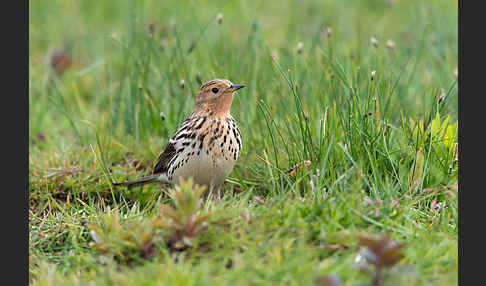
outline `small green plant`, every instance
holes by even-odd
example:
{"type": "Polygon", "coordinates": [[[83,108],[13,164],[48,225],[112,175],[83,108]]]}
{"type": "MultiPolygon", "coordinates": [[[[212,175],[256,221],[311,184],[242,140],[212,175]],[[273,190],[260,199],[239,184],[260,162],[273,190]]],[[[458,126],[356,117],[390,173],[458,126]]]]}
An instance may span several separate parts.
{"type": "Polygon", "coordinates": [[[161,241],[161,231],[153,220],[148,220],[141,217],[132,221],[122,220],[118,211],[109,211],[101,218],[101,222],[97,225],[89,224],[91,238],[93,239],[89,246],[96,248],[102,256],[112,258],[121,263],[129,265],[137,261],[144,259],[153,259],[157,254],[157,250],[156,243],[161,241]]]}
{"type": "Polygon", "coordinates": [[[202,201],[201,198],[206,188],[202,186],[195,185],[192,179],[187,180],[181,180],[179,184],[174,189],[170,191],[170,195],[176,207],[174,208],[167,204],[160,205],[158,217],[160,226],[166,230],[169,234],[168,246],[170,250],[182,250],[192,246],[192,241],[196,234],[203,230],[207,227],[207,221],[210,215],[209,213],[203,213],[201,206],[202,201]]]}
{"type": "Polygon", "coordinates": [[[201,195],[205,192],[205,187],[199,187],[190,180],[181,180],[179,185],[169,191],[175,207],[165,204],[161,204],[152,218],[139,217],[134,220],[122,220],[118,211],[108,211],[101,219],[99,225],[89,224],[90,234],[93,240],[90,245],[98,249],[101,254],[109,256],[123,263],[130,264],[137,260],[154,258],[158,252],[158,246],[166,246],[170,252],[186,250],[192,246],[192,242],[196,235],[206,228],[208,224],[209,213],[204,213],[201,209],[201,195]]]}
{"type": "Polygon", "coordinates": [[[410,128],[412,126],[411,139],[415,141],[418,147],[423,147],[426,143],[428,139],[432,138],[432,144],[438,151],[443,150],[448,153],[452,153],[455,143],[458,125],[458,122],[452,123],[450,121],[450,116],[446,116],[442,121],[438,112],[437,112],[434,117],[429,124],[424,131],[424,124],[423,119],[416,123],[411,119],[409,119],[410,123],[410,128]]]}

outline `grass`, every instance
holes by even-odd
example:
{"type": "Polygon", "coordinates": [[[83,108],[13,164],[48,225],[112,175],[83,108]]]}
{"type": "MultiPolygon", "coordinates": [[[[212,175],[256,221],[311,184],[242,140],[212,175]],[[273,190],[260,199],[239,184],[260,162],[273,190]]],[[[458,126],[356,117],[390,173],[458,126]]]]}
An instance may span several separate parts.
{"type": "Polygon", "coordinates": [[[345,285],[454,285],[458,283],[457,140],[457,3],[448,1],[289,1],[259,1],[104,1],[96,4],[82,1],[29,1],[29,272],[31,285],[318,285],[331,278],[345,285]],[[150,173],[153,163],[174,130],[191,111],[200,82],[220,77],[248,85],[236,97],[231,110],[243,134],[243,151],[224,188],[226,192],[220,202],[209,198],[199,203],[195,187],[184,182],[171,196],[162,196],[167,191],[156,184],[130,190],[112,188],[108,181],[122,181],[150,173]],[[361,258],[369,256],[362,237],[380,238],[386,235],[404,245],[397,253],[404,256],[385,268],[379,282],[373,281],[373,260],[361,258]],[[202,219],[190,228],[182,222],[202,219]],[[224,16],[221,23],[216,20],[219,12],[224,16]]]}

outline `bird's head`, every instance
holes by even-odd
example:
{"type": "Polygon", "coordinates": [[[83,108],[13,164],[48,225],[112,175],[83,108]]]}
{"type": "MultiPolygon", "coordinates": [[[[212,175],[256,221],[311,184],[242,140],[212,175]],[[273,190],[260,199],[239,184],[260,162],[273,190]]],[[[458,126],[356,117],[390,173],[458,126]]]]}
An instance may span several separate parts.
{"type": "Polygon", "coordinates": [[[211,116],[219,117],[223,117],[229,114],[235,91],[246,86],[244,85],[236,85],[225,79],[215,79],[207,82],[203,84],[200,88],[196,97],[196,105],[195,107],[196,111],[203,113],[207,113],[211,116]]]}

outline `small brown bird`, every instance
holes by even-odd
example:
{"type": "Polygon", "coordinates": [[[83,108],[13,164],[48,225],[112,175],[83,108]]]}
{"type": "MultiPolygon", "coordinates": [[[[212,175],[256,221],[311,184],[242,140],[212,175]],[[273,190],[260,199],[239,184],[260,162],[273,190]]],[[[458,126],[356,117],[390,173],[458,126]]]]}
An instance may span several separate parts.
{"type": "Polygon", "coordinates": [[[196,103],[192,112],[187,119],[183,122],[172,136],[157,160],[152,174],[136,180],[113,184],[117,186],[126,186],[130,188],[149,183],[158,182],[171,184],[179,182],[179,178],[189,179],[191,176],[196,184],[217,187],[224,183],[226,178],[232,170],[242,148],[241,133],[230,113],[231,106],[235,92],[246,85],[235,85],[225,79],[215,79],[202,84],[196,98],[196,103]]]}

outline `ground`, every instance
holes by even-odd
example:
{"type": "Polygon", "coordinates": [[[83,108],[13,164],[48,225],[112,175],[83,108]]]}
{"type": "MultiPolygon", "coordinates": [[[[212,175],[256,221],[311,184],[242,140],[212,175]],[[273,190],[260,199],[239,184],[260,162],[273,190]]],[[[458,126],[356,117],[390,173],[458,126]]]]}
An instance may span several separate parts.
{"type": "Polygon", "coordinates": [[[456,285],[458,281],[457,124],[458,2],[433,0],[301,1],[66,1],[29,1],[29,277],[31,285],[456,285]],[[200,190],[189,181],[172,188],[151,185],[135,189],[113,188],[109,181],[123,181],[148,174],[171,134],[191,111],[200,83],[217,77],[248,86],[237,93],[231,111],[243,135],[243,150],[219,200],[207,195],[198,203],[200,190]]]}

